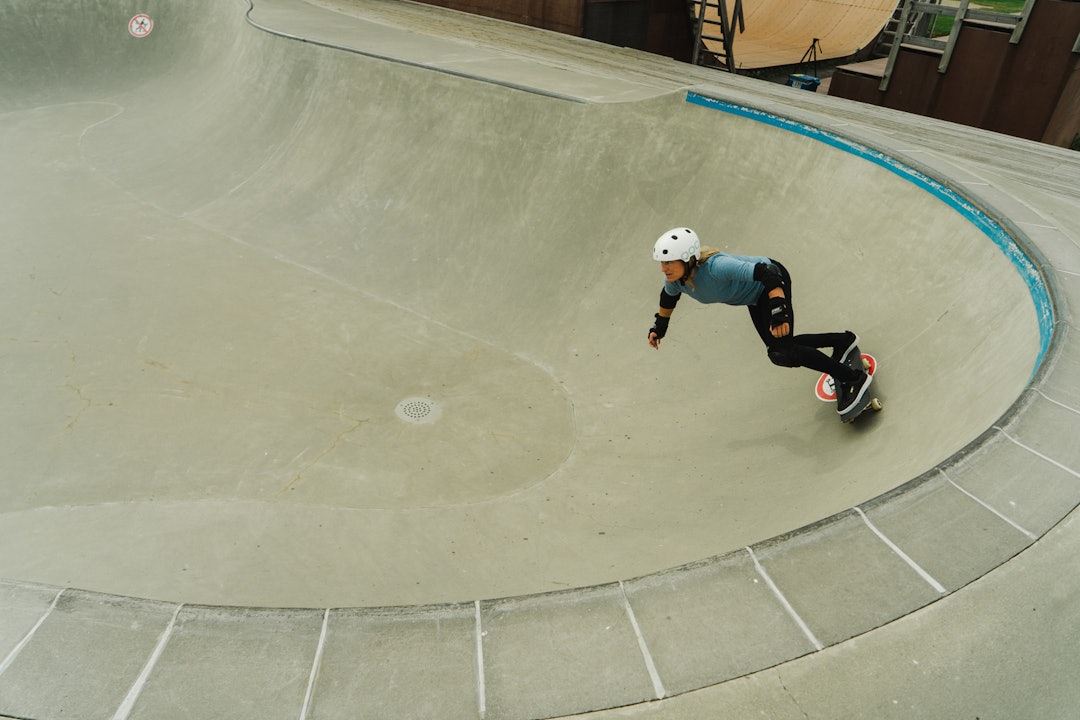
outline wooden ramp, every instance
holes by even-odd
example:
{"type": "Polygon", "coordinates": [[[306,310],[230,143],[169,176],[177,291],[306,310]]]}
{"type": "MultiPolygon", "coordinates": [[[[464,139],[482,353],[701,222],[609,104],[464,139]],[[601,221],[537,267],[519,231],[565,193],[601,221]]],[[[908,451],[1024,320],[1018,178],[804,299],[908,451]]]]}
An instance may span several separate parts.
{"type": "MultiPolygon", "coordinates": [[[[754,69],[795,64],[801,60],[815,39],[818,39],[817,59],[824,60],[849,56],[870,44],[884,27],[896,7],[896,0],[743,0],[745,31],[734,36],[733,54],[735,69],[754,69]]],[[[722,41],[702,38],[709,52],[721,55],[724,50],[722,41]]],[[[706,20],[718,21],[718,10],[710,4],[706,11],[706,20]]]]}

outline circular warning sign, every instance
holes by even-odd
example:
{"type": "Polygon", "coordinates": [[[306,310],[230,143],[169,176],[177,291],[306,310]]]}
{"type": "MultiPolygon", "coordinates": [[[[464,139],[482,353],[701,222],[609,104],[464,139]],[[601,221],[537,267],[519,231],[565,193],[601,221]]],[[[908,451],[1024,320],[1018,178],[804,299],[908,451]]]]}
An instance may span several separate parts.
{"type": "MultiPolygon", "coordinates": [[[[829,374],[822,374],[818,380],[816,385],[815,392],[818,399],[827,402],[835,402],[837,397],[834,380],[829,374]]],[[[862,357],[865,363],[868,363],[867,370],[867,374],[873,376],[876,371],[876,359],[871,355],[863,353],[862,357]]]]}
{"type": "Polygon", "coordinates": [[[828,402],[835,401],[836,397],[835,385],[832,377],[827,373],[821,375],[816,385],[815,391],[818,399],[828,402]]]}
{"type": "Polygon", "coordinates": [[[143,38],[150,34],[153,28],[153,21],[147,14],[138,14],[131,18],[128,28],[131,35],[137,38],[143,38]]]}

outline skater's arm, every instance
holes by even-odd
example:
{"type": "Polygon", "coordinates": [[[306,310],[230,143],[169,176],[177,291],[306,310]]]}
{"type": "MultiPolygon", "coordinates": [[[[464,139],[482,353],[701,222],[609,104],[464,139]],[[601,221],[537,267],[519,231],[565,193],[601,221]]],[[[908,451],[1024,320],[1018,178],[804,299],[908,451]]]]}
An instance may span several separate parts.
{"type": "Polygon", "coordinates": [[[648,335],[648,344],[655,349],[659,349],[660,341],[666,333],[669,319],[675,309],[659,308],[658,312],[654,315],[655,321],[648,335]]]}
{"type": "Polygon", "coordinates": [[[654,316],[654,323],[648,334],[648,344],[655,349],[659,349],[660,341],[666,333],[669,320],[673,313],[680,296],[680,295],[673,296],[668,294],[665,290],[661,290],[660,301],[660,306],[657,313],[654,316]]]}
{"type": "Polygon", "coordinates": [[[791,308],[783,288],[783,279],[778,267],[771,262],[764,262],[755,264],[753,275],[754,279],[764,284],[770,303],[770,313],[774,320],[769,330],[774,338],[780,338],[788,336],[791,332],[791,308]]]}
{"type": "MultiPolygon", "coordinates": [[[[774,338],[780,338],[788,336],[791,331],[791,325],[787,321],[769,329],[774,338]]],[[[786,297],[782,287],[776,287],[769,291],[769,300],[778,299],[786,303],[786,297]]]]}

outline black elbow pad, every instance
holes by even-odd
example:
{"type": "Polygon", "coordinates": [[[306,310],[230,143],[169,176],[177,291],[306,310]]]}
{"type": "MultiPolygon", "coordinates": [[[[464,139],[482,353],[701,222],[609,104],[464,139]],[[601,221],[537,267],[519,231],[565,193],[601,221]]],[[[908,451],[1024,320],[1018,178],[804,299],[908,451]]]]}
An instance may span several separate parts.
{"type": "Polygon", "coordinates": [[[659,307],[666,309],[674,309],[679,301],[681,294],[672,296],[663,289],[661,289],[660,296],[659,307]]]}
{"type": "Polygon", "coordinates": [[[772,263],[757,263],[754,268],[753,279],[762,283],[767,291],[774,289],[782,284],[783,279],[778,267],[772,263]]]}

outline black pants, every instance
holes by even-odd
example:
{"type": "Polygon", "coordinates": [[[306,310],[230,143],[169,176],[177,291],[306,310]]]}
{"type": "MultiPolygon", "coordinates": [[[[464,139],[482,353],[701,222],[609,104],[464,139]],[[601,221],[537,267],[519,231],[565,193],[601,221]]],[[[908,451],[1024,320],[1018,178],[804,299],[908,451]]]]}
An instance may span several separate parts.
{"type": "Polygon", "coordinates": [[[755,304],[748,306],[751,318],[760,337],[767,347],[770,360],[775,364],[786,367],[806,367],[832,376],[842,381],[853,380],[857,373],[831,356],[821,352],[819,348],[828,347],[833,349],[833,355],[837,355],[840,348],[847,340],[846,332],[795,335],[794,309],[790,274],[778,261],[770,260],[779,268],[782,278],[781,286],[791,308],[791,332],[783,338],[774,338],[771,333],[768,291],[763,291],[755,304]]]}

